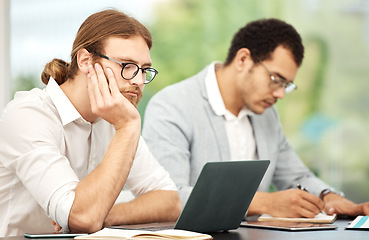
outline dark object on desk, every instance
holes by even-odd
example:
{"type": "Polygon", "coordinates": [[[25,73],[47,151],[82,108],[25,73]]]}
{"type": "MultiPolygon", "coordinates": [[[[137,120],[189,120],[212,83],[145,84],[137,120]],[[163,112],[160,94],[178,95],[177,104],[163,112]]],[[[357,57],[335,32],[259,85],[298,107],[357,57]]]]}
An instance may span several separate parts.
{"type": "MultiPolygon", "coordinates": [[[[209,162],[204,166],[184,208],[173,229],[179,229],[203,233],[208,232],[227,231],[225,230],[237,229],[240,225],[264,175],[270,162],[269,160],[252,160],[248,161],[235,161],[209,162]]],[[[141,227],[154,230],[171,228],[169,225],[164,227],[159,223],[153,228],[149,228],[144,223],[141,227]]],[[[137,225],[126,225],[113,227],[116,228],[137,229],[137,225]]]]}
{"type": "Polygon", "coordinates": [[[153,230],[153,231],[169,229],[174,229],[176,222],[156,222],[154,223],[137,224],[133,224],[114,226],[110,226],[109,228],[127,229],[134,230],[153,230]]]}
{"type": "Polygon", "coordinates": [[[32,239],[39,238],[73,238],[77,236],[87,235],[87,233],[73,233],[59,232],[56,232],[52,233],[26,233],[25,232],[24,237],[29,238],[34,238],[32,239]]]}
{"type": "Polygon", "coordinates": [[[319,224],[314,223],[298,222],[274,221],[260,222],[261,221],[247,222],[245,221],[241,223],[242,228],[243,227],[247,227],[260,228],[276,230],[289,231],[304,231],[325,230],[333,230],[337,229],[337,225],[319,224]]]}

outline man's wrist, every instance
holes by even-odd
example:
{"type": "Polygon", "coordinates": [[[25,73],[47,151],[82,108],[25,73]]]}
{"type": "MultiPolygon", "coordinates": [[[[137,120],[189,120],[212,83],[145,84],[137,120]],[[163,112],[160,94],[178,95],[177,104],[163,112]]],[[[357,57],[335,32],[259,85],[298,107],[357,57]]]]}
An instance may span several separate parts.
{"type": "Polygon", "coordinates": [[[333,195],[339,196],[342,197],[343,195],[343,194],[332,190],[328,188],[329,189],[325,189],[320,193],[319,198],[323,200],[324,202],[324,198],[328,195],[332,196],[333,195]]]}

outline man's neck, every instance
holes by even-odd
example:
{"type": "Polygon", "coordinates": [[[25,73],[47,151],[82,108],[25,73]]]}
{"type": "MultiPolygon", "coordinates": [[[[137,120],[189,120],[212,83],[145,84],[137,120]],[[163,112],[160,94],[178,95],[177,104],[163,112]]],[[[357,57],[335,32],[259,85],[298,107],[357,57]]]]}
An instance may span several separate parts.
{"type": "Polygon", "coordinates": [[[97,116],[92,113],[88,93],[87,83],[87,79],[77,75],[74,79],[69,79],[61,85],[60,86],[63,91],[76,109],[85,120],[92,123],[93,122],[97,119],[97,116]]]}
{"type": "Polygon", "coordinates": [[[234,73],[233,75],[234,71],[229,68],[231,67],[227,66],[227,67],[222,66],[218,68],[216,68],[216,76],[219,89],[226,109],[236,116],[238,116],[238,115],[242,108],[243,107],[241,99],[238,97],[238,93],[234,73]]]}

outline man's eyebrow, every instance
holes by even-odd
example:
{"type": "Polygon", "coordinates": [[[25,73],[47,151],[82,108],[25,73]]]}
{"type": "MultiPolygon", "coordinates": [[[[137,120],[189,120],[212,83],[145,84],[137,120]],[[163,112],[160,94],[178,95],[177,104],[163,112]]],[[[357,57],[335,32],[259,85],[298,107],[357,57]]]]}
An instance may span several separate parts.
{"type": "Polygon", "coordinates": [[[293,82],[293,80],[289,81],[290,80],[286,80],[288,79],[286,78],[280,74],[276,72],[275,72],[271,74],[275,74],[278,78],[280,78],[285,81],[288,82],[293,82]]]}
{"type": "MultiPolygon", "coordinates": [[[[117,59],[116,57],[116,60],[122,63],[134,63],[138,65],[140,64],[135,60],[131,58],[122,57],[118,57],[117,59]]],[[[152,63],[150,62],[148,62],[143,64],[142,63],[141,67],[151,67],[152,65],[152,63]]]]}

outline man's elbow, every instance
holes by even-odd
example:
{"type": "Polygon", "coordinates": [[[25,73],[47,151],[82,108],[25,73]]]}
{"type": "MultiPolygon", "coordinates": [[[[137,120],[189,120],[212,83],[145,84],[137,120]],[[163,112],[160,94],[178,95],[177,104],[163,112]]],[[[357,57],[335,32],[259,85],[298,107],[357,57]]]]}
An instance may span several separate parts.
{"type": "Polygon", "coordinates": [[[93,233],[102,229],[104,221],[102,219],[101,221],[95,218],[80,214],[73,214],[71,212],[68,220],[68,224],[70,232],[75,233],[93,233]]]}
{"type": "Polygon", "coordinates": [[[172,197],[172,202],[170,211],[167,212],[171,215],[167,216],[169,217],[169,221],[176,221],[181,213],[182,209],[182,206],[180,198],[177,192],[175,192],[172,197]]]}

